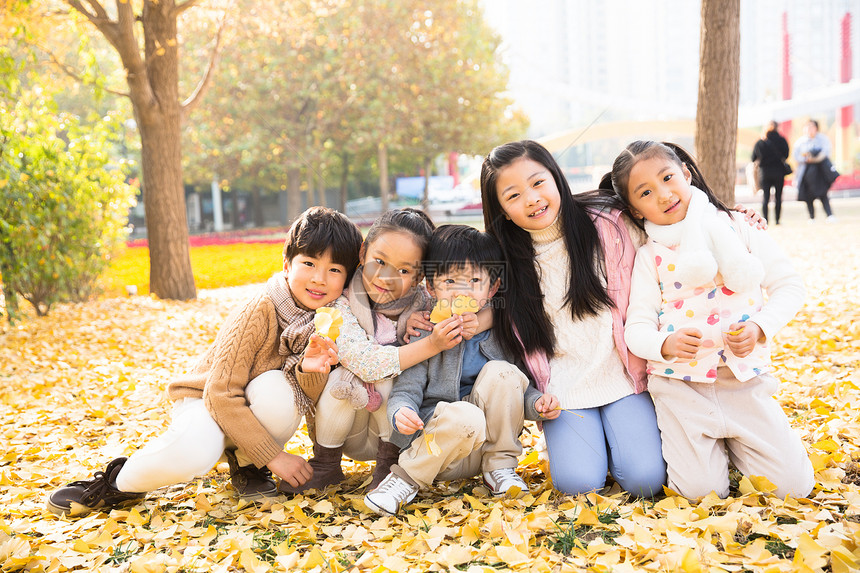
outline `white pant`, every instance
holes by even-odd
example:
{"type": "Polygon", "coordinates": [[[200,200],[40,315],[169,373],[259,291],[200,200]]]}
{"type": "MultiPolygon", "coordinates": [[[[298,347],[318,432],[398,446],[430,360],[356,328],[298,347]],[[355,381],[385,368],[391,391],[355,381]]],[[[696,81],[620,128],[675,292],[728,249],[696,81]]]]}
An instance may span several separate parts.
{"type": "Polygon", "coordinates": [[[328,389],[346,372],[343,368],[337,368],[330,373],[326,387],[323,391],[316,406],[315,419],[315,436],[318,444],[328,448],[343,447],[345,455],[355,460],[375,460],[379,438],[386,440],[390,437],[391,427],[387,415],[387,400],[393,386],[393,379],[386,379],[375,384],[375,388],[382,396],[382,405],[373,413],[363,408],[355,411],[348,401],[334,398],[328,389]]]}
{"type": "Polygon", "coordinates": [[[729,461],[746,476],[755,475],[767,477],[777,488],[775,492],[778,497],[806,497],[814,486],[813,468],[799,435],[791,426],[779,403],[773,397],[779,383],[772,375],[764,373],[745,382],[739,382],[727,367],[719,367],[717,380],[713,383],[686,382],[654,375],[649,376],[649,391],[654,401],[659,428],[662,436],[662,449],[668,472],[668,487],[686,497],[697,498],[715,491],[721,498],[729,494],[729,461]]]}
{"type": "MultiPolygon", "coordinates": [[[[148,492],[164,486],[185,482],[208,472],[217,464],[225,449],[236,447],[224,433],[208,411],[203,400],[199,398],[187,398],[174,404],[170,425],[165,433],[147,444],[128,459],[116,477],[116,487],[122,492],[148,492]]],[[[293,390],[281,371],[272,370],[264,373],[250,381],[246,388],[246,398],[254,415],[278,443],[285,444],[294,434],[301,422],[293,390]]],[[[240,449],[236,453],[239,465],[249,465],[250,462],[240,449]]]]}

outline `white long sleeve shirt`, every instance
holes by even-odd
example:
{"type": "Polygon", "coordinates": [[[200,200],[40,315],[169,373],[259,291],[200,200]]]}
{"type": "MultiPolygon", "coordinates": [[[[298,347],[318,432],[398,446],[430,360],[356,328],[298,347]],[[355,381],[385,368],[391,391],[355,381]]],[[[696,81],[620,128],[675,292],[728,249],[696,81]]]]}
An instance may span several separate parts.
{"type": "Polygon", "coordinates": [[[769,354],[765,346],[745,360],[734,357],[724,345],[722,335],[729,323],[744,319],[758,324],[765,337],[765,344],[794,317],[803,304],[805,293],[803,281],[788,258],[766,231],[755,229],[745,224],[735,224],[736,232],[751,253],[760,260],[766,271],[761,286],[768,294],[767,303],[762,305],[761,292],[749,293],[726,292],[719,273],[710,284],[678,286],[664,281],[670,276],[672,248],[655,249],[651,240],[637,252],[632,279],[630,301],[625,328],[625,340],[632,353],[648,360],[648,372],[683,380],[687,375],[694,381],[712,381],[716,376],[715,368],[723,365],[731,367],[737,378],[743,380],[754,376],[763,355],[769,364],[769,354]],[[695,361],[683,361],[663,357],[661,350],[664,342],[674,331],[685,326],[695,326],[704,332],[703,342],[695,361]],[[680,298],[665,289],[676,289],[687,294],[680,298]]]}

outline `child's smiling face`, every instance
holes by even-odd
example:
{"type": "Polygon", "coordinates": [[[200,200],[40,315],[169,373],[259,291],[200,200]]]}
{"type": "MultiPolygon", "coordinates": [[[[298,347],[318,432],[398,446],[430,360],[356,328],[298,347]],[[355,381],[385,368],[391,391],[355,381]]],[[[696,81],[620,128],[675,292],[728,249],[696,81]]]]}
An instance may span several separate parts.
{"type": "Polygon", "coordinates": [[[333,261],[330,249],[317,256],[311,256],[304,254],[298,254],[284,264],[284,269],[290,290],[295,301],[301,306],[311,310],[315,310],[335,300],[341,295],[345,285],[347,274],[347,268],[333,261]]]}
{"type": "Polygon", "coordinates": [[[658,225],[669,225],[682,221],[686,215],[691,195],[690,182],[692,177],[688,168],[660,155],[638,161],[631,169],[627,186],[627,197],[633,217],[641,218],[658,225]]]}
{"type": "Polygon", "coordinates": [[[477,265],[465,263],[461,268],[454,268],[444,273],[439,273],[433,278],[432,285],[428,285],[429,292],[437,299],[452,302],[458,295],[465,295],[477,301],[479,308],[483,308],[492,298],[498,289],[500,281],[491,282],[489,272],[477,265]]]}
{"type": "Polygon", "coordinates": [[[561,200],[559,191],[551,172],[542,164],[524,156],[499,170],[496,185],[496,191],[499,203],[507,218],[522,229],[536,231],[546,229],[556,220],[560,209],[561,200]]]}
{"type": "Polygon", "coordinates": [[[362,281],[368,295],[374,303],[380,304],[394,301],[402,297],[421,280],[421,261],[423,253],[422,248],[411,234],[398,231],[388,231],[379,235],[371,243],[362,246],[362,281]]]}

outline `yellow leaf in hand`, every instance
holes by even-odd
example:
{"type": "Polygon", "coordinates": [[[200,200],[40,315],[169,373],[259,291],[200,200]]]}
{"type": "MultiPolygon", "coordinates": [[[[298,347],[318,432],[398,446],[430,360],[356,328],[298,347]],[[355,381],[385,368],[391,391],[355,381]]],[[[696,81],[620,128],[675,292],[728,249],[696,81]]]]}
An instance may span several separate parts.
{"type": "Polygon", "coordinates": [[[461,315],[468,312],[473,313],[477,313],[480,309],[477,301],[471,297],[466,295],[458,295],[454,299],[451,304],[453,314],[461,315]]]}
{"type": "Polygon", "coordinates": [[[445,320],[452,316],[451,302],[445,299],[440,299],[433,308],[430,315],[430,322],[435,324],[445,320]]]}
{"type": "Polygon", "coordinates": [[[342,314],[339,309],[328,307],[320,307],[316,312],[314,319],[314,325],[317,334],[321,336],[326,337],[334,341],[338,338],[343,321],[342,314]]]}

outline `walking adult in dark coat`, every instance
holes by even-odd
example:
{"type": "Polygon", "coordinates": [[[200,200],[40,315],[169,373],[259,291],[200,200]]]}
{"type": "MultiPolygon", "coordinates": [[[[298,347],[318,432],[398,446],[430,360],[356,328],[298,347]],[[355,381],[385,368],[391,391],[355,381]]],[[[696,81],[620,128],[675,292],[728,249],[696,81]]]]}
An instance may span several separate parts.
{"type": "Polygon", "coordinates": [[[752,162],[758,162],[758,185],[763,192],[762,215],[769,223],[769,204],[772,188],[774,193],[775,213],[775,222],[779,225],[781,212],[782,194],[786,174],[785,162],[789,155],[789,145],[787,141],[778,131],[776,121],[770,121],[763,137],[755,144],[752,154],[752,162]]]}

